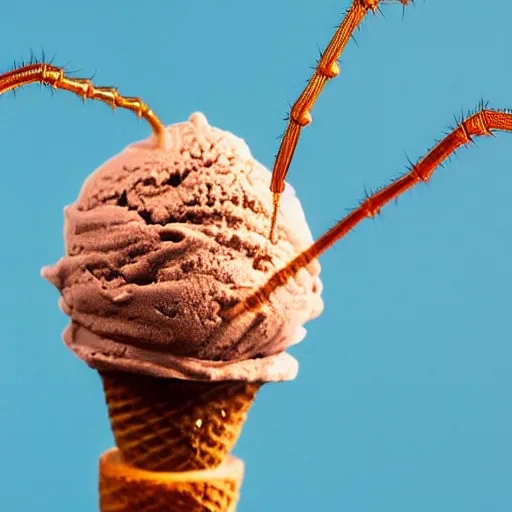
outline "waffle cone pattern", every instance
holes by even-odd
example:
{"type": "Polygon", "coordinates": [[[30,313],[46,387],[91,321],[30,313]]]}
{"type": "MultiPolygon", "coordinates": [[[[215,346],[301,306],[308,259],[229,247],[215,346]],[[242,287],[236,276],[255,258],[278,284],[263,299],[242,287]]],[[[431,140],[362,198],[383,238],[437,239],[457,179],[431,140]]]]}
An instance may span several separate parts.
{"type": "Polygon", "coordinates": [[[243,477],[244,466],[242,461],[229,454],[220,466],[211,470],[181,472],[149,472],[125,464],[118,449],[113,449],[106,452],[100,459],[100,512],[235,512],[243,477]]]}
{"type": "Polygon", "coordinates": [[[250,407],[261,384],[236,381],[210,382],[200,382],[149,377],[122,372],[101,372],[111,425],[116,443],[124,462],[134,467],[150,471],[182,472],[216,468],[222,463],[237,441],[250,407]]]}

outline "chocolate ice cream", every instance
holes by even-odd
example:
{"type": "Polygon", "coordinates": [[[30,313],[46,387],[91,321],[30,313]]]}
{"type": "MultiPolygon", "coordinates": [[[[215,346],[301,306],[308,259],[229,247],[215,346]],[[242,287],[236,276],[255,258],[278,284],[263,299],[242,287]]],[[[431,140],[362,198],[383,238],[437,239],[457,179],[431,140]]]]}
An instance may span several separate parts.
{"type": "Polygon", "coordinates": [[[153,376],[198,380],[280,381],[294,379],[298,364],[285,350],[304,338],[303,324],[322,312],[320,265],[315,262],[274,293],[270,302],[257,312],[244,314],[229,322],[223,319],[222,313],[256,288],[313,241],[300,204],[290,186],[285,192],[277,227],[275,244],[266,239],[273,205],[269,187],[271,173],[254,159],[244,141],[227,132],[209,126],[204,115],[196,113],[188,121],[167,127],[170,146],[164,150],[156,148],[153,137],[130,146],[96,170],[86,181],[76,202],[65,209],[66,255],[53,267],[45,267],[41,273],[61,292],[61,309],[72,319],[63,339],[73,352],[95,369],[131,371],[153,376]]]}

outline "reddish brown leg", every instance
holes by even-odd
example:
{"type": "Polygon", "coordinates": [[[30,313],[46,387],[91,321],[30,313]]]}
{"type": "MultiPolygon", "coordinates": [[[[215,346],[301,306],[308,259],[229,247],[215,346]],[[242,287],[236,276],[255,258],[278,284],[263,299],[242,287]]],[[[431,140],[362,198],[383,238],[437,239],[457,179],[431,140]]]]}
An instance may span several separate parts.
{"type": "Polygon", "coordinates": [[[366,218],[376,216],[382,207],[415,185],[420,182],[428,182],[435,169],[455,151],[460,147],[471,142],[474,136],[492,135],[492,131],[499,130],[512,132],[512,112],[490,110],[482,107],[478,112],[465,119],[448,135],[442,140],[406,174],[364,200],[358,207],[322,236],[309,248],[300,254],[283,268],[275,273],[262,287],[226,312],[226,318],[232,318],[246,311],[256,310],[270,300],[271,294],[278,288],[283,285],[302,268],[318,257],[336,242],[342,238],[359,223],[366,218]]]}
{"type": "MultiPolygon", "coordinates": [[[[274,163],[270,188],[273,194],[274,205],[272,214],[269,238],[273,240],[280,200],[280,196],[285,187],[285,181],[299,138],[301,129],[311,123],[312,117],[310,112],[327,82],[338,75],[340,71],[337,61],[349,40],[370,9],[376,12],[382,0],[353,0],[352,4],[321,57],[311,78],[290,111],[286,130],[281,140],[280,146],[274,163]]],[[[397,0],[405,6],[410,0],[397,0]]]]}
{"type": "Polygon", "coordinates": [[[101,101],[114,108],[118,107],[130,110],[139,117],[147,120],[156,136],[160,147],[165,146],[165,127],[158,117],[143,101],[136,97],[129,97],[121,96],[114,87],[95,87],[89,79],[68,78],[63,69],[46,63],[34,63],[0,75],[0,95],[16,88],[33,83],[38,83],[73,92],[82,98],[92,99],[101,101]]]}

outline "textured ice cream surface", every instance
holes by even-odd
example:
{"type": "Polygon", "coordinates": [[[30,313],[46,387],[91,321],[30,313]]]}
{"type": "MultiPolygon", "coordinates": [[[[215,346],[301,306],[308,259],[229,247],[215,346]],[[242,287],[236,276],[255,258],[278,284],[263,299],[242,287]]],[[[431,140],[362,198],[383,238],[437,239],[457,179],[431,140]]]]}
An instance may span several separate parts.
{"type": "Polygon", "coordinates": [[[277,244],[267,240],[273,197],[269,189],[270,171],[255,161],[243,139],[209,125],[204,115],[196,113],[186,122],[167,127],[168,148],[157,148],[153,137],[130,146],[96,170],[85,182],[76,202],[65,209],[65,233],[66,255],[53,267],[45,267],[41,273],[61,292],[60,307],[72,320],[64,335],[65,344],[93,368],[126,370],[156,376],[201,380],[279,381],[293,379],[297,372],[297,361],[284,351],[304,336],[303,324],[321,313],[323,306],[318,262],[314,262],[272,295],[271,301],[258,311],[244,314],[229,322],[223,319],[222,313],[260,285],[313,241],[302,208],[290,186],[285,191],[277,226],[277,244]]]}

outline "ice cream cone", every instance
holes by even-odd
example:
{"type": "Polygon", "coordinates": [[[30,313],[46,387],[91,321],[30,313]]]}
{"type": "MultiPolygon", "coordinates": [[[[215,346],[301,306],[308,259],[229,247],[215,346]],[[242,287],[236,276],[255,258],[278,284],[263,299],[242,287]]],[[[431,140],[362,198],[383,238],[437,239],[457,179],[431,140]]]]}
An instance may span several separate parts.
{"type": "Polygon", "coordinates": [[[125,462],[133,466],[150,471],[185,471],[211,469],[220,465],[237,441],[249,409],[261,384],[236,381],[202,382],[157,378],[123,372],[100,372],[103,382],[110,420],[116,443],[125,462]]]}
{"type": "Polygon", "coordinates": [[[167,127],[170,146],[156,149],[152,140],[137,142],[101,166],[86,180],[75,203],[66,208],[65,238],[67,254],[53,267],[43,268],[43,274],[61,293],[60,307],[72,320],[63,337],[69,348],[89,366],[101,372],[110,419],[123,470],[119,479],[106,475],[102,458],[101,501],[103,511],[170,511],[232,512],[236,496],[222,501],[208,497],[208,506],[198,504],[211,492],[222,497],[234,492],[232,483],[221,488],[198,484],[229,461],[228,454],[238,439],[247,414],[261,383],[291,380],[297,375],[297,363],[285,350],[300,338],[301,325],[321,313],[323,305],[318,284],[319,265],[309,267],[282,286],[263,309],[233,318],[224,317],[224,312],[312,243],[312,237],[299,201],[293,194],[283,201],[275,243],[267,242],[268,223],[272,210],[272,198],[268,188],[271,173],[252,158],[249,148],[240,138],[210,126],[202,114],[194,114],[188,121],[167,127]],[[182,491],[197,500],[187,508],[162,484],[163,472],[194,479],[193,491],[182,491]],[[143,484],[131,478],[144,472],[143,484]]]}
{"type": "Polygon", "coordinates": [[[152,472],[135,468],[125,463],[118,449],[111,449],[100,458],[100,508],[101,512],[235,512],[244,471],[243,461],[228,455],[223,463],[216,468],[210,470],[179,472],[152,472]]]}

